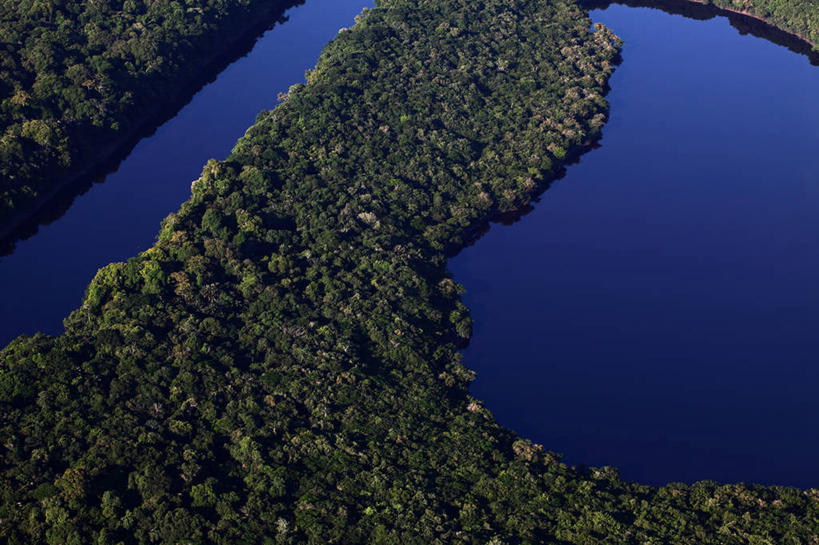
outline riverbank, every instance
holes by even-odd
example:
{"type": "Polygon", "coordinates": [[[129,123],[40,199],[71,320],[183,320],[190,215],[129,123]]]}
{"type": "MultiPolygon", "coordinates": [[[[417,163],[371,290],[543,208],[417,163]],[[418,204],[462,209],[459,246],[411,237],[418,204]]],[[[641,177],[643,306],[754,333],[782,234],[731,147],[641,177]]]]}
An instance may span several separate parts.
{"type": "Polygon", "coordinates": [[[184,80],[163,82],[163,88],[171,90],[165,96],[167,101],[150,103],[147,110],[141,110],[138,122],[112,140],[97,143],[92,149],[86,152],[91,154],[80,168],[66,173],[54,182],[50,188],[20,210],[0,222],[0,256],[12,252],[15,242],[35,234],[40,225],[46,224],[60,216],[75,198],[114,170],[140,140],[148,136],[185,106],[198,91],[238,58],[247,54],[261,35],[281,20],[288,8],[302,4],[305,0],[282,0],[278,2],[256,4],[257,8],[241,20],[219,28],[218,34],[212,37],[213,42],[222,46],[208,56],[197,59],[190,59],[187,72],[192,75],[184,80]],[[237,33],[236,25],[245,28],[237,33]]]}
{"type": "Polygon", "coordinates": [[[806,35],[766,17],[754,13],[748,10],[743,10],[727,5],[717,4],[712,0],[622,0],[618,1],[602,0],[585,0],[581,2],[587,9],[604,9],[607,5],[620,4],[632,7],[642,7],[658,9],[674,14],[682,15],[694,19],[706,20],[714,17],[721,16],[727,17],[738,30],[743,33],[748,33],[788,48],[797,53],[808,56],[814,65],[819,65],[819,41],[813,41],[806,35]]]}

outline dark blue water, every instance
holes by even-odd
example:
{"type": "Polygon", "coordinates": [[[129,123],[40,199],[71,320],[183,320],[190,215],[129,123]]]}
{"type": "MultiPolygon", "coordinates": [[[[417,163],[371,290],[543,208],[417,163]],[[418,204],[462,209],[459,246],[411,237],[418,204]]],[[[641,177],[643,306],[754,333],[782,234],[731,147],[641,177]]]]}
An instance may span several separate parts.
{"type": "Polygon", "coordinates": [[[0,347],[21,334],[45,333],[56,334],[62,332],[62,319],[79,305],[87,285],[98,269],[111,262],[125,260],[153,245],[161,219],[177,209],[190,196],[190,185],[209,158],[224,158],[261,110],[275,107],[278,93],[303,80],[305,70],[314,66],[323,47],[343,27],[351,26],[354,16],[372,4],[371,0],[309,0],[306,4],[288,11],[289,21],[267,32],[256,44],[250,54],[229,66],[214,82],[203,88],[177,116],[159,128],[152,137],[142,140],[115,172],[76,200],[65,215],[50,225],[41,227],[35,237],[18,243],[13,254],[0,258],[0,347]]]}
{"type": "Polygon", "coordinates": [[[592,14],[626,40],[622,62],[611,82],[611,120],[605,128],[601,148],[590,152],[544,195],[534,211],[512,226],[493,226],[489,233],[449,263],[455,276],[468,290],[465,300],[475,319],[474,337],[464,362],[479,373],[471,391],[491,409],[500,423],[563,455],[568,464],[616,465],[624,478],[649,483],[708,479],[819,487],[819,480],[819,282],[819,71],[808,59],[757,37],[739,35],[724,18],[696,21],[650,9],[615,6],[592,14]]]}

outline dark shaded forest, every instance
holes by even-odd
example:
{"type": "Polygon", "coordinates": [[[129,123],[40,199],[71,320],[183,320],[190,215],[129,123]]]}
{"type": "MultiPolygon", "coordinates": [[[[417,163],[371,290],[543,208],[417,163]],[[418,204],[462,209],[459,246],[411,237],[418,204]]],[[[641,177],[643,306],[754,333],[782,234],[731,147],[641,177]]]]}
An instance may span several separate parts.
{"type": "Polygon", "coordinates": [[[470,315],[446,269],[447,250],[460,246],[486,220],[522,207],[560,173],[565,162],[595,142],[607,118],[606,87],[619,55],[620,41],[571,0],[382,0],[327,46],[306,84],[294,86],[278,108],[263,113],[225,161],[210,161],[193,185],[191,199],[164,221],[154,247],[129,261],[103,267],[89,286],[82,306],[65,320],[65,335],[21,337],[0,353],[0,540],[10,544],[235,544],[239,543],[520,544],[810,544],[819,541],[819,490],[706,483],[655,488],[623,482],[613,468],[569,467],[550,452],[501,428],[467,389],[474,374],[462,364],[457,346],[472,333],[470,315]]]}
{"type": "Polygon", "coordinates": [[[0,0],[0,232],[22,217],[54,189],[113,154],[136,131],[155,123],[155,119],[185,96],[188,86],[200,79],[207,66],[235,42],[274,23],[286,8],[302,0],[244,0],[227,2],[220,0],[111,0],[88,2],[69,0],[0,0]]]}

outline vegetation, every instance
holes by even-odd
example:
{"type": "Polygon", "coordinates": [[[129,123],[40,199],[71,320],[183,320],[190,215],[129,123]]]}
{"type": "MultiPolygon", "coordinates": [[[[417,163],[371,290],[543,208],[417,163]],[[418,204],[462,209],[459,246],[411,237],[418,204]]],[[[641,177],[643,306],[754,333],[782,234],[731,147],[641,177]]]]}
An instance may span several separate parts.
{"type": "Polygon", "coordinates": [[[294,86],[279,108],[262,114],[224,162],[210,161],[192,187],[192,198],[163,222],[156,245],[136,258],[102,268],[89,287],[82,306],[67,318],[65,335],[19,338],[0,354],[0,541],[11,544],[290,544],[295,543],[474,544],[807,544],[819,541],[819,490],[704,483],[653,488],[622,482],[614,469],[569,468],[555,455],[499,427],[482,404],[467,394],[472,372],[463,365],[456,346],[470,331],[470,317],[446,268],[447,248],[462,244],[482,221],[522,206],[558,174],[564,161],[596,139],[606,118],[605,89],[621,43],[601,25],[592,32],[587,14],[570,0],[383,0],[328,46],[304,85],[294,86]]]}
{"type": "Polygon", "coordinates": [[[0,0],[0,229],[7,227],[12,218],[57,186],[59,182],[101,160],[100,150],[111,147],[181,97],[180,89],[190,84],[227,44],[259,24],[259,20],[273,21],[283,9],[298,2],[291,0],[99,0],[86,2],[73,0],[0,0]]]}

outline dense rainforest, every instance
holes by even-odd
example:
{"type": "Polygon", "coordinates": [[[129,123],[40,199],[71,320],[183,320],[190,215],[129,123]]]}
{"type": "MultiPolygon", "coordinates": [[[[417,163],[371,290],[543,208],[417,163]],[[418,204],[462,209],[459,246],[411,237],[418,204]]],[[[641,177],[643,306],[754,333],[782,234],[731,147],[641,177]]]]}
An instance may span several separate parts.
{"type": "Polygon", "coordinates": [[[446,267],[447,254],[467,241],[484,221],[523,206],[561,172],[563,164],[597,139],[607,117],[606,86],[619,55],[620,40],[570,0],[381,0],[327,46],[306,83],[294,86],[276,109],[262,113],[225,161],[210,161],[192,187],[191,199],[163,222],[154,247],[134,258],[102,268],[88,288],[83,304],[66,319],[64,335],[22,337],[0,352],[0,540],[10,544],[246,544],[343,543],[426,544],[815,544],[819,539],[819,490],[706,482],[650,487],[623,482],[613,468],[570,467],[554,454],[501,428],[467,389],[474,374],[464,366],[457,348],[471,333],[470,316],[446,267]]]}
{"type": "Polygon", "coordinates": [[[69,0],[0,0],[0,232],[56,186],[111,154],[123,140],[184,97],[184,90],[200,77],[204,69],[234,41],[275,21],[287,7],[297,4],[300,0],[99,0],[88,2],[69,0]]]}

